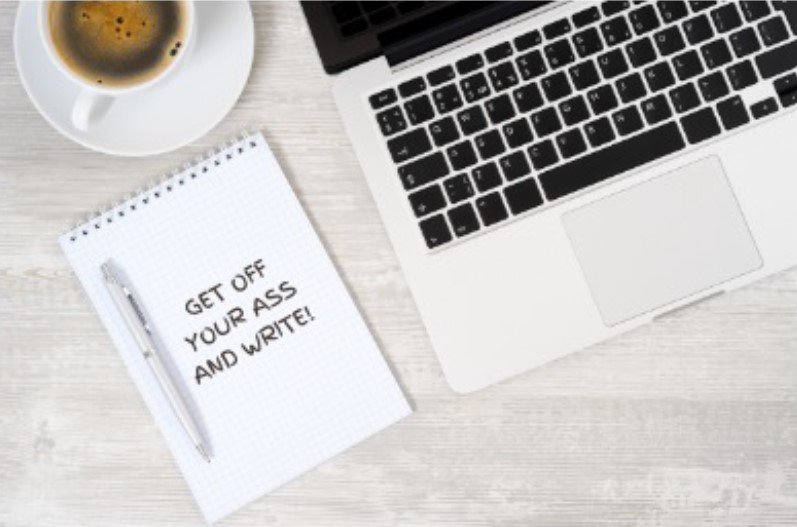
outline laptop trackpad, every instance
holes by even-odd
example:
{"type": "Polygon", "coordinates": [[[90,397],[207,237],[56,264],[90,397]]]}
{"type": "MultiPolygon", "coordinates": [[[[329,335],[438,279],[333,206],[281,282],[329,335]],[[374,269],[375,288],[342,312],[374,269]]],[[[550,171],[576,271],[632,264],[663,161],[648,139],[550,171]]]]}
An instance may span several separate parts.
{"type": "Polygon", "coordinates": [[[563,216],[563,223],[605,324],[611,326],[658,308],[759,268],[762,260],[719,160],[715,157],[709,157],[569,212],[563,216]]]}

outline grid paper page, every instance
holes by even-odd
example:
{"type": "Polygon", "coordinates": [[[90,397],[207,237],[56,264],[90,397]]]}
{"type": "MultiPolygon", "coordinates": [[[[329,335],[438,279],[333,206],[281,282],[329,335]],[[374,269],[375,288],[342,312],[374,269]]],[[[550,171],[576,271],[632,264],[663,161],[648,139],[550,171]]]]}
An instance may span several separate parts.
{"type": "Polygon", "coordinates": [[[409,414],[411,410],[324,249],[261,134],[253,135],[59,238],[59,243],[98,313],[176,459],[207,521],[213,523],[409,414]],[[179,423],[107,291],[99,265],[111,258],[136,296],[152,325],[162,358],[198,423],[213,460],[208,464],[199,455],[179,423]],[[261,331],[269,339],[256,340],[261,331]],[[260,352],[249,348],[260,342],[260,352]]]}

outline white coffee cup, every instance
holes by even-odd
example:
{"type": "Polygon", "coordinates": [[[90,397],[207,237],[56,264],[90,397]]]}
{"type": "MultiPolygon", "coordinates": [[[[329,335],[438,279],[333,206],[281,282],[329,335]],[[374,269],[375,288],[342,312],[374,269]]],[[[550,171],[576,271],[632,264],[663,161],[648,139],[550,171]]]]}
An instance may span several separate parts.
{"type": "Polygon", "coordinates": [[[149,89],[165,80],[187,60],[196,38],[196,20],[194,3],[190,0],[183,0],[185,7],[185,33],[182,39],[181,50],[169,66],[160,71],[157,75],[137,84],[119,87],[105,86],[90,82],[73,71],[63,60],[55,48],[50,29],[49,18],[49,7],[52,0],[48,0],[40,2],[38,18],[39,31],[50,59],[60,72],[81,88],[80,92],[73,105],[71,113],[71,120],[74,127],[82,131],[86,131],[104,118],[114,101],[120,98],[149,89]]]}

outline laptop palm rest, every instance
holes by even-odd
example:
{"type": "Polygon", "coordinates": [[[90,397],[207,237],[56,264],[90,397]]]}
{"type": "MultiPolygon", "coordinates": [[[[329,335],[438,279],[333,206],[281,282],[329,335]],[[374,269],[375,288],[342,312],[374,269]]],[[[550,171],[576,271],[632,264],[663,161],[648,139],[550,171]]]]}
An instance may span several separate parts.
{"type": "Polygon", "coordinates": [[[715,157],[709,157],[571,211],[563,216],[563,222],[573,248],[604,323],[611,326],[662,307],[762,267],[762,260],[719,159],[715,157]]]}

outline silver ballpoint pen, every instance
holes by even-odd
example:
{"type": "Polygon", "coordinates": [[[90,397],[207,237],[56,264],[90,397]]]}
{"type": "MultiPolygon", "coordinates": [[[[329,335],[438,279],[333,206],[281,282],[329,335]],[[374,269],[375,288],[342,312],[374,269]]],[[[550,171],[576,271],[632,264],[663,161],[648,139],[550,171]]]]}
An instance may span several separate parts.
{"type": "Polygon", "coordinates": [[[108,289],[151,370],[179,421],[200,455],[209,463],[210,456],[204,444],[196,423],[192,417],[172,380],[159,357],[152,336],[152,332],[140,307],[130,289],[120,280],[112,262],[108,260],[100,266],[108,289]]]}

